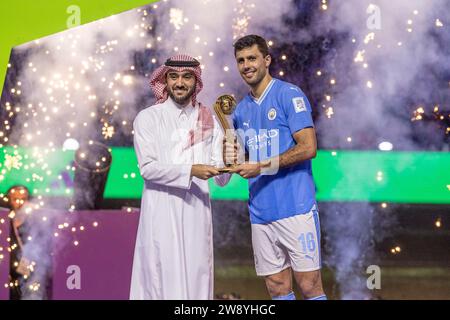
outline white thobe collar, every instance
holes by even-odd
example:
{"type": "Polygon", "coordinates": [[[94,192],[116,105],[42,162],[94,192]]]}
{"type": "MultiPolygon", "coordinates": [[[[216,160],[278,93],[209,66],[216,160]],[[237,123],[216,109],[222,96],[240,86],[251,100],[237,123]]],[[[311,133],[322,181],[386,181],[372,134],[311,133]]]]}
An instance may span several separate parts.
{"type": "Polygon", "coordinates": [[[169,108],[170,108],[173,115],[177,116],[177,118],[178,118],[184,114],[185,115],[189,118],[195,110],[195,107],[190,103],[186,106],[184,107],[176,103],[173,99],[169,97],[168,100],[169,104],[169,108]]]}

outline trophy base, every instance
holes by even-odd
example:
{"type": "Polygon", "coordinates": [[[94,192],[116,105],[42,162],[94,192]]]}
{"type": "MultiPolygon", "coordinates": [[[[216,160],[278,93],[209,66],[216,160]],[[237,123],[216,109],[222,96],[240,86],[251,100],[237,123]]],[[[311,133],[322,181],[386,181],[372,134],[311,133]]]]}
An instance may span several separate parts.
{"type": "Polygon", "coordinates": [[[218,171],[221,173],[228,173],[232,170],[233,170],[235,166],[226,166],[228,167],[218,168],[218,171]]]}

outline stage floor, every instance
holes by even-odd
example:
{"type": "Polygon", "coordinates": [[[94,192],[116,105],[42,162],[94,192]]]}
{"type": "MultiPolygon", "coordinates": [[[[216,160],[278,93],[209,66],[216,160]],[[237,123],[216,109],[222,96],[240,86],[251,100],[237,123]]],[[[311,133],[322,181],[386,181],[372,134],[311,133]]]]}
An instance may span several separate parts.
{"type": "MultiPolygon", "coordinates": [[[[442,267],[429,267],[381,266],[382,270],[381,289],[372,291],[373,296],[372,299],[393,300],[413,299],[422,300],[450,300],[450,268],[442,267]]],[[[215,274],[215,288],[216,298],[225,294],[235,293],[242,299],[269,299],[265,287],[263,279],[256,277],[253,265],[235,265],[224,267],[216,267],[215,274]]],[[[329,299],[340,299],[338,287],[333,274],[330,269],[324,268],[322,272],[324,288],[329,299]]],[[[296,291],[297,299],[300,299],[300,294],[296,291]]]]}

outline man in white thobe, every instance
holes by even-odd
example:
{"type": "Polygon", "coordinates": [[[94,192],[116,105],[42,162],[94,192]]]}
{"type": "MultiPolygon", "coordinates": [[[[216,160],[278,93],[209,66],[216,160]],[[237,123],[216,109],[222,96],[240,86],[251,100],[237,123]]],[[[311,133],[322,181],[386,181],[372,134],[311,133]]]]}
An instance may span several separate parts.
{"type": "Polygon", "coordinates": [[[217,168],[223,167],[222,152],[223,133],[221,128],[209,109],[195,100],[202,87],[201,72],[198,61],[187,55],[177,55],[167,60],[165,64],[153,73],[150,85],[157,99],[156,104],[141,111],[134,120],[134,145],[141,174],[145,183],[142,197],[140,218],[135,248],[132,272],[130,299],[213,299],[213,247],[211,207],[209,193],[208,179],[213,177],[216,184],[223,186],[229,181],[230,174],[220,174],[217,168]]]}

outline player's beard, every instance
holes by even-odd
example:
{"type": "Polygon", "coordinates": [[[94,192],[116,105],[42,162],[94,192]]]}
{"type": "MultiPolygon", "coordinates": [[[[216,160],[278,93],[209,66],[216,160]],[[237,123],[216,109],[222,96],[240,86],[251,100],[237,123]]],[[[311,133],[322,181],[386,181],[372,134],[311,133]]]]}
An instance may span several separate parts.
{"type": "Polygon", "coordinates": [[[190,101],[194,92],[195,88],[195,85],[190,88],[186,86],[180,86],[174,85],[176,86],[168,87],[168,93],[171,98],[178,104],[183,105],[187,105],[190,101]],[[177,89],[186,92],[182,95],[175,95],[174,91],[177,89]]]}
{"type": "Polygon", "coordinates": [[[256,69],[252,72],[254,72],[254,74],[252,78],[248,79],[244,73],[242,74],[241,75],[244,81],[251,87],[255,87],[259,85],[266,75],[267,71],[264,69],[265,70],[260,70],[256,69]]]}

